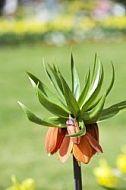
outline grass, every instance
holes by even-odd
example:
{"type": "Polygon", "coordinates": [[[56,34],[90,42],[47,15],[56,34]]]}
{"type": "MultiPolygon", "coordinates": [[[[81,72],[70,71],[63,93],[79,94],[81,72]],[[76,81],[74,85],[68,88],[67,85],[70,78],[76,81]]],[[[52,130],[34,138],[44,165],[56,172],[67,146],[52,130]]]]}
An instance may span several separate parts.
{"type": "MultiPolygon", "coordinates": [[[[1,85],[0,102],[0,148],[1,152],[0,167],[0,190],[6,189],[7,187],[11,185],[10,176],[14,173],[20,181],[26,178],[30,177],[34,178],[36,182],[37,190],[43,189],[44,190],[64,190],[73,189],[72,162],[72,157],[64,164],[59,163],[57,154],[51,157],[47,156],[44,145],[44,139],[47,129],[29,122],[18,105],[16,100],[19,100],[25,104],[38,115],[42,117],[46,116],[47,112],[39,104],[27,76],[24,72],[28,71],[33,73],[43,80],[48,83],[43,69],[42,60],[44,56],[46,63],[52,63],[56,62],[68,79],[69,81],[69,67],[71,47],[69,46],[60,47],[46,46],[21,46],[17,47],[6,47],[0,48],[0,81],[1,85]]],[[[101,59],[105,68],[105,78],[106,80],[105,87],[111,76],[111,67],[110,62],[113,61],[116,72],[116,78],[114,87],[108,98],[107,105],[110,105],[126,99],[125,83],[126,79],[126,56],[125,52],[126,46],[126,42],[108,42],[104,43],[100,42],[98,43],[86,42],[85,44],[73,46],[73,50],[76,66],[80,75],[81,84],[82,83],[88,67],[93,63],[94,55],[97,51],[101,59]]],[[[104,154],[94,156],[89,165],[82,165],[83,181],[84,189],[91,190],[95,188],[101,190],[102,188],[98,186],[93,175],[93,168],[98,165],[99,159],[106,158],[111,165],[115,167],[115,158],[120,152],[120,146],[126,144],[126,123],[125,112],[118,117],[99,124],[100,134],[100,141],[104,151],[104,154]]]]}

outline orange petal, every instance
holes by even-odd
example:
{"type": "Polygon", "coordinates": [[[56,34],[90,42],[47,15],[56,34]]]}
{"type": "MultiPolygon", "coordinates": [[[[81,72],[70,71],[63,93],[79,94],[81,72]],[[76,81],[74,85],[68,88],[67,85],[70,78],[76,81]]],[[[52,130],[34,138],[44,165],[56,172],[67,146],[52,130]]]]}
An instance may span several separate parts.
{"type": "Polygon", "coordinates": [[[66,136],[65,136],[60,147],[59,152],[59,157],[60,161],[64,163],[69,157],[71,153],[73,147],[73,143],[70,139],[70,137],[66,136]]]}
{"type": "Polygon", "coordinates": [[[86,133],[86,137],[88,140],[90,144],[97,152],[102,153],[103,152],[101,147],[96,139],[92,137],[89,133],[86,133]]]}
{"type": "Polygon", "coordinates": [[[86,132],[87,130],[86,136],[91,146],[93,147],[92,152],[94,154],[97,152],[101,152],[99,153],[103,152],[101,146],[99,144],[99,132],[97,123],[93,123],[95,124],[90,124],[86,126],[86,132]]]}
{"type": "Polygon", "coordinates": [[[66,133],[66,129],[57,128],[53,127],[50,127],[47,132],[45,140],[45,143],[46,151],[51,154],[54,154],[59,148],[66,133]]]}
{"type": "Polygon", "coordinates": [[[80,144],[74,144],[73,149],[73,153],[75,157],[77,160],[86,164],[89,162],[92,156],[92,148],[89,143],[86,137],[85,136],[85,135],[81,137],[81,139],[80,144]]]}
{"type": "Polygon", "coordinates": [[[86,132],[87,132],[92,136],[98,141],[99,141],[99,134],[98,127],[96,123],[92,123],[94,124],[90,124],[86,125],[86,132]]]}
{"type": "Polygon", "coordinates": [[[66,134],[67,133],[67,129],[65,128],[58,128],[58,134],[57,139],[56,150],[58,150],[59,149],[66,134]]]}
{"type": "Polygon", "coordinates": [[[99,142],[99,133],[98,126],[95,122],[94,127],[94,129],[96,137],[95,139],[99,142]]]}
{"type": "Polygon", "coordinates": [[[49,153],[53,154],[56,150],[55,149],[57,141],[58,129],[59,128],[50,127],[47,132],[45,140],[45,146],[47,153],[49,153]]]}

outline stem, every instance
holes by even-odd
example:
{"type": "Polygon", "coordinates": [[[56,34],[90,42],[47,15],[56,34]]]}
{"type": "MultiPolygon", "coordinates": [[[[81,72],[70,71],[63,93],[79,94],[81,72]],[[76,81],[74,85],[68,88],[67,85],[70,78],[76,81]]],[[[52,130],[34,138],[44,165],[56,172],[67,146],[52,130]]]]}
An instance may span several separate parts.
{"type": "Polygon", "coordinates": [[[78,163],[78,162],[74,156],[73,157],[73,165],[74,179],[74,189],[77,190],[82,190],[82,183],[81,172],[81,168],[78,163]]]}

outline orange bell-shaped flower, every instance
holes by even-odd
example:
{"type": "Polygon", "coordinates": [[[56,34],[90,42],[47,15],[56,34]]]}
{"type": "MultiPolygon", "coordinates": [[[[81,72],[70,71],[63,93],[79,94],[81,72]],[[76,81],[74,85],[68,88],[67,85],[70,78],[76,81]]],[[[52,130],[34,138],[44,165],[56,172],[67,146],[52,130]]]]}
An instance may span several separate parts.
{"type": "Polygon", "coordinates": [[[46,149],[49,154],[53,154],[59,150],[59,158],[61,162],[65,162],[69,157],[71,153],[72,153],[77,160],[86,164],[90,161],[91,158],[96,152],[101,153],[102,151],[102,149],[100,145],[99,144],[99,136],[98,127],[96,123],[92,124],[86,125],[86,134],[85,134],[82,136],[72,137],[68,136],[72,131],[75,132],[76,132],[79,130],[79,126],[75,122],[76,126],[71,124],[70,126],[69,124],[67,128],[58,128],[50,127],[48,130],[45,141],[45,145],[46,149]]]}

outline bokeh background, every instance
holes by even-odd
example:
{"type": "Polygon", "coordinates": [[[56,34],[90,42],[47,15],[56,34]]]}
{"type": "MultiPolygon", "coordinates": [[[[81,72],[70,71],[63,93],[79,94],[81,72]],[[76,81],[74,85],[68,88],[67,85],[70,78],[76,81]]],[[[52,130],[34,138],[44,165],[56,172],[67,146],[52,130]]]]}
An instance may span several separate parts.
{"type": "MultiPolygon", "coordinates": [[[[75,62],[80,78],[82,86],[89,66],[92,67],[94,59],[95,53],[98,54],[104,66],[105,72],[105,81],[104,85],[105,89],[111,78],[111,60],[115,66],[116,75],[115,84],[107,100],[105,107],[109,106],[112,104],[117,103],[126,99],[126,7],[125,1],[95,0],[45,0],[26,0],[18,1],[10,0],[0,1],[0,2],[0,88],[0,148],[1,152],[0,167],[0,190],[4,190],[12,184],[10,178],[14,173],[20,181],[26,178],[31,177],[35,179],[36,185],[36,189],[51,190],[64,190],[73,189],[72,157],[64,164],[60,163],[57,154],[51,157],[46,154],[44,144],[44,140],[47,128],[42,126],[38,126],[29,122],[20,108],[17,102],[19,100],[25,104],[40,117],[46,117],[48,113],[39,103],[30,83],[27,76],[26,71],[31,72],[37,76],[46,83],[50,84],[43,69],[43,57],[45,62],[51,64],[56,63],[68,80],[70,81],[69,75],[71,46],[74,56],[75,62]]],[[[82,165],[82,171],[83,185],[85,189],[90,190],[94,188],[98,190],[103,190],[97,183],[93,174],[93,168],[98,165],[99,159],[103,158],[107,159],[110,164],[115,168],[115,158],[120,152],[120,147],[126,144],[126,115],[124,111],[119,116],[99,124],[100,136],[100,143],[105,153],[94,156],[88,165],[82,165]]]]}

